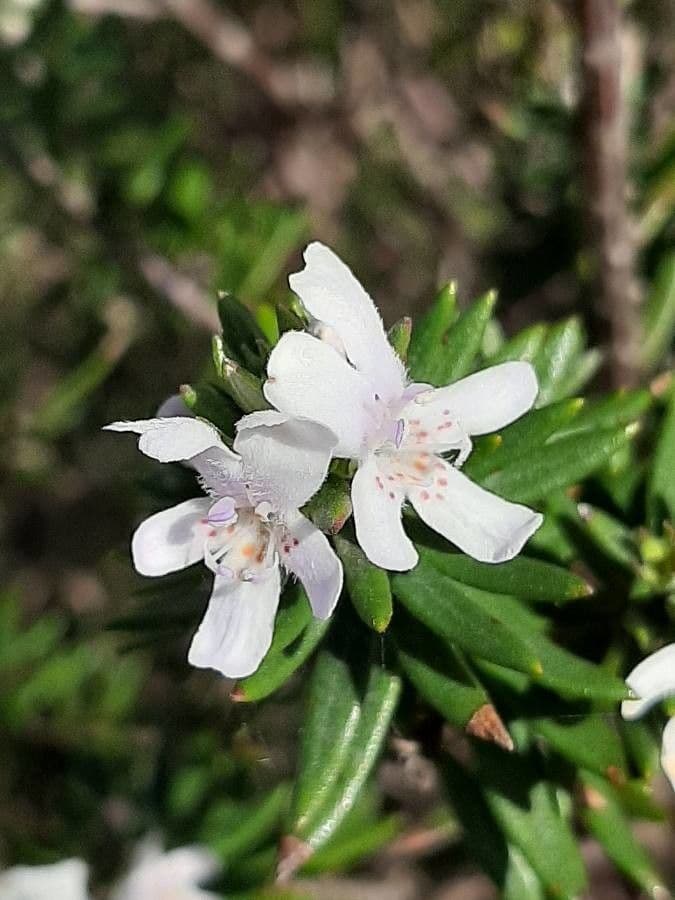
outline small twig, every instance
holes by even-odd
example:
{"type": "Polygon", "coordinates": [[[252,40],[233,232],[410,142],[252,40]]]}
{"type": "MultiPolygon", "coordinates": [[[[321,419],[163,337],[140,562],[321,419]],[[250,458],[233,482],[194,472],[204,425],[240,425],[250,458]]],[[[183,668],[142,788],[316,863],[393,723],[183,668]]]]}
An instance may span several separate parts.
{"type": "Polygon", "coordinates": [[[628,132],[621,76],[621,12],[619,0],[576,0],[581,33],[583,72],[584,76],[582,134],[586,196],[590,242],[594,252],[600,317],[609,327],[609,355],[613,382],[618,385],[633,385],[639,374],[640,326],[640,291],[635,274],[635,232],[627,207],[627,142],[628,132]]]}
{"type": "Polygon", "coordinates": [[[147,254],[139,259],[139,268],[147,283],[158,293],[165,297],[193,323],[212,333],[220,332],[220,325],[215,305],[209,301],[208,296],[197,283],[173,267],[165,258],[152,254],[147,254]]]}

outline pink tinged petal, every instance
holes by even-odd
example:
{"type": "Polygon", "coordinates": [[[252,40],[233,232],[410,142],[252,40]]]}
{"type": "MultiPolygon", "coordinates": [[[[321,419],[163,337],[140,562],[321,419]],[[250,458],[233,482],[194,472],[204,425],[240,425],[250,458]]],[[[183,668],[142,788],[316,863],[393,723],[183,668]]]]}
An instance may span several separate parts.
{"type": "Polygon", "coordinates": [[[210,668],[220,672],[227,678],[241,678],[252,674],[258,667],[270,646],[280,591],[280,578],[279,569],[276,565],[265,580],[253,582],[243,581],[232,581],[215,576],[212,594],[204,617],[192,641],[188,656],[190,664],[199,668],[210,668]]]}
{"type": "Polygon", "coordinates": [[[300,580],[306,592],[315,617],[322,619],[328,618],[333,611],[341,592],[343,583],[343,567],[325,535],[300,513],[291,521],[287,521],[288,529],[278,544],[278,552],[281,563],[300,580]]]}
{"type": "Polygon", "coordinates": [[[371,298],[346,265],[326,246],[318,242],[310,243],[304,252],[305,268],[289,277],[289,284],[311,316],[332,328],[339,338],[348,358],[355,367],[369,377],[381,397],[387,402],[399,398],[405,386],[404,366],[388,341],[381,318],[371,298]]]}
{"type": "Polygon", "coordinates": [[[458,422],[466,434],[477,435],[491,433],[509,424],[519,418],[533,406],[538,390],[537,378],[532,366],[526,362],[507,362],[475,373],[451,385],[418,395],[412,403],[425,410],[426,417],[433,418],[437,426],[444,419],[458,422]]]}
{"type": "Polygon", "coordinates": [[[267,501],[274,511],[295,510],[304,504],[318,489],[325,479],[337,438],[328,428],[313,421],[289,418],[271,410],[252,414],[240,420],[234,446],[242,458],[244,479],[252,507],[267,501]]]}
{"type": "Polygon", "coordinates": [[[137,529],[132,540],[132,555],[135,568],[140,574],[148,576],[159,576],[182,569],[193,564],[203,558],[206,533],[205,519],[212,501],[206,497],[189,500],[150,516],[137,529]]]}
{"type": "Polygon", "coordinates": [[[640,717],[656,704],[670,696],[675,696],[675,643],[665,646],[650,655],[640,662],[631,672],[626,679],[626,683],[638,699],[623,701],[621,708],[622,715],[625,719],[632,720],[640,717]]]}
{"type": "Polygon", "coordinates": [[[670,718],[664,729],[662,741],[661,764],[664,772],[675,791],[675,717],[670,718]]]}
{"type": "Polygon", "coordinates": [[[264,386],[264,393],[267,400],[285,415],[310,419],[327,427],[338,437],[338,443],[333,452],[335,456],[358,457],[372,422],[368,412],[373,400],[373,391],[367,380],[330,346],[305,333],[289,332],[282,337],[271,353],[267,368],[268,378],[264,386]]]}
{"type": "Polygon", "coordinates": [[[357,541],[371,562],[380,567],[394,571],[405,571],[414,567],[418,560],[418,554],[403,528],[401,517],[401,509],[405,496],[402,482],[390,481],[386,472],[379,468],[375,457],[371,455],[359,466],[352,483],[352,502],[357,541]]]}
{"type": "Polygon", "coordinates": [[[524,506],[507,501],[481,488],[452,466],[438,459],[434,468],[434,483],[430,486],[410,486],[408,495],[417,513],[424,522],[470,556],[482,562],[499,563],[510,559],[518,554],[527,540],[542,523],[543,517],[538,513],[524,506]]]}
{"type": "Polygon", "coordinates": [[[87,889],[88,869],[86,863],[78,859],[69,859],[52,865],[34,866],[17,866],[0,873],[0,900],[58,900],[88,900],[89,894],[87,889]]]}

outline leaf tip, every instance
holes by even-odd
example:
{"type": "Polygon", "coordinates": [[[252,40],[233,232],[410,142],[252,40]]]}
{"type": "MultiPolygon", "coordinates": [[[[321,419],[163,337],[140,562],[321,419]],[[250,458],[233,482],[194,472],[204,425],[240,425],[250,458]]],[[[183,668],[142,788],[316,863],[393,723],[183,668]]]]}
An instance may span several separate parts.
{"type": "Polygon", "coordinates": [[[673,378],[672,372],[668,371],[661,373],[652,380],[649,385],[649,390],[652,396],[656,398],[660,398],[667,393],[671,385],[673,378]]]}
{"type": "Polygon", "coordinates": [[[511,753],[514,749],[514,743],[495,707],[490,703],[485,703],[476,710],[465,727],[466,733],[474,737],[493,743],[511,753]]]}
{"type": "Polygon", "coordinates": [[[381,634],[386,631],[391,621],[392,615],[392,611],[390,611],[385,615],[372,618],[372,626],[375,631],[381,634]]]}
{"type": "Polygon", "coordinates": [[[276,882],[279,884],[287,883],[301,866],[310,858],[313,853],[313,849],[310,845],[293,835],[285,835],[280,840],[277,866],[276,873],[276,882]]]}
{"type": "Polygon", "coordinates": [[[540,660],[535,660],[530,667],[530,671],[533,677],[539,679],[544,673],[544,669],[542,664],[540,660]]]}

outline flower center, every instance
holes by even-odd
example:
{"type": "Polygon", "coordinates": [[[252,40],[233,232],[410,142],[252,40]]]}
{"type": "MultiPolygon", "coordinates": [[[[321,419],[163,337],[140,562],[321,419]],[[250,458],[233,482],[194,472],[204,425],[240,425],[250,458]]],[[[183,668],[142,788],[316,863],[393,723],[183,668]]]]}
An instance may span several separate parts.
{"type": "Polygon", "coordinates": [[[274,525],[260,516],[251,508],[234,511],[234,502],[229,498],[221,498],[211,508],[204,522],[208,530],[205,542],[205,563],[216,574],[233,580],[250,581],[264,580],[275,563],[274,543],[272,539],[274,525]]]}

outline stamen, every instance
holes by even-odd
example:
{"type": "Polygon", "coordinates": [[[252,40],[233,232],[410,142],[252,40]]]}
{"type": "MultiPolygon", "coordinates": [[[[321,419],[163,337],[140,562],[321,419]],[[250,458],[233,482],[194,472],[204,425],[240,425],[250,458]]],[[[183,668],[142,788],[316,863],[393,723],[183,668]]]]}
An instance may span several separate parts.
{"type": "Polygon", "coordinates": [[[405,428],[405,423],[403,419],[398,419],[395,424],[394,429],[394,442],[397,449],[399,449],[401,445],[403,439],[405,428]]]}

